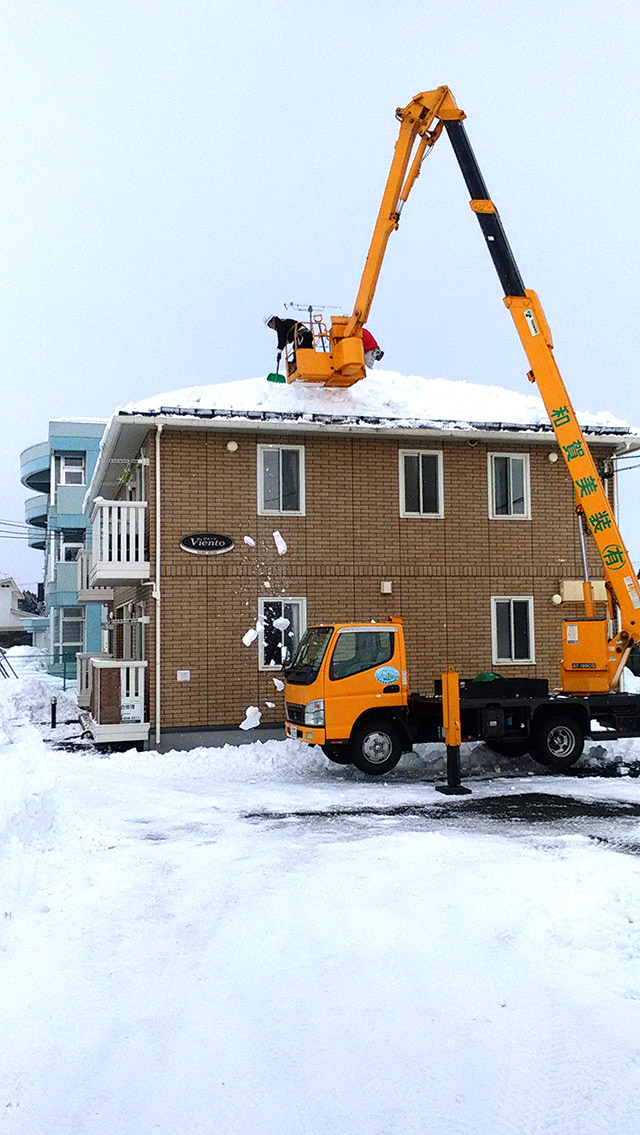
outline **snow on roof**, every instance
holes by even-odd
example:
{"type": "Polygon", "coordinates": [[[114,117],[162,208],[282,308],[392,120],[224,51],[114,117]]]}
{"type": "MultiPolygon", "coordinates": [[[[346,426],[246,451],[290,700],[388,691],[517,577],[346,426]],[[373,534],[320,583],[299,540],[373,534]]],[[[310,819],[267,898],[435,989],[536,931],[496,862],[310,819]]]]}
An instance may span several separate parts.
{"type": "MultiPolygon", "coordinates": [[[[120,412],[127,414],[201,414],[210,410],[235,412],[294,413],[363,420],[375,418],[406,426],[454,424],[460,428],[473,423],[507,423],[522,426],[549,426],[548,416],[540,397],[495,386],[439,378],[427,379],[414,375],[406,376],[393,371],[375,370],[349,388],[329,388],[298,382],[290,385],[267,382],[265,376],[205,386],[195,386],[162,394],[122,407],[120,412]]],[[[601,429],[627,427],[627,423],[605,411],[595,413],[579,410],[578,417],[582,425],[601,429]]]]}

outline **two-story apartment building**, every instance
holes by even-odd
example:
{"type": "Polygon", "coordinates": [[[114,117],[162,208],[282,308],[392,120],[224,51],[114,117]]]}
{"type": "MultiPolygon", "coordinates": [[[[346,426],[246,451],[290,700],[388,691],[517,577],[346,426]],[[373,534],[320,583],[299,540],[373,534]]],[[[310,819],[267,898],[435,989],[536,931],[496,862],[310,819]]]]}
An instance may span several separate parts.
{"type": "Polygon", "coordinates": [[[105,600],[113,597],[111,592],[89,591],[81,571],[87,567],[85,551],[90,547],[90,527],[83,511],[83,503],[89,481],[93,475],[105,426],[105,420],[68,420],[51,420],[47,440],[24,450],[21,456],[21,482],[36,493],[25,501],[25,518],[32,527],[28,539],[29,545],[44,552],[45,601],[49,628],[49,650],[54,671],[65,669],[68,675],[75,674],[77,652],[100,652],[106,615],[105,600]]]}
{"type": "MultiPolygon", "coordinates": [[[[250,705],[260,710],[263,724],[283,720],[280,672],[284,647],[293,647],[308,623],[334,619],[375,619],[398,614],[405,618],[412,688],[428,690],[447,664],[470,676],[486,669],[558,680],[563,602],[578,597],[582,570],[572,489],[553,434],[523,397],[521,421],[471,421],[462,383],[458,411],[447,420],[429,420],[419,405],[378,406],[364,379],[355,408],[334,392],[281,390],[272,398],[263,379],[173,394],[117,413],[110,423],[86,501],[93,529],[90,584],[112,588],[110,654],[92,663],[92,727],[96,741],[137,740],[165,746],[188,743],[189,732],[238,726],[250,705]]],[[[616,453],[640,443],[627,427],[595,424],[584,429],[598,463],[610,475],[616,453]]],[[[602,574],[593,548],[590,566],[595,579],[602,574]]],[[[615,499],[615,478],[606,480],[615,499]]]]}

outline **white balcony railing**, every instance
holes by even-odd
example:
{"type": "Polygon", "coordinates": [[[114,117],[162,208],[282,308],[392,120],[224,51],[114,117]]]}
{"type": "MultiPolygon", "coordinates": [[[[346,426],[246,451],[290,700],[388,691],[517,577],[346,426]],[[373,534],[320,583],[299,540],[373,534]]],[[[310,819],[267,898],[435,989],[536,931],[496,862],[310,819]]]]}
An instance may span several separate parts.
{"type": "Polygon", "coordinates": [[[113,501],[98,497],[95,501],[92,517],[92,559],[89,577],[91,586],[115,586],[131,584],[149,577],[150,565],[146,558],[145,541],[145,519],[147,504],[143,501],[113,501]]]}
{"type": "Polygon", "coordinates": [[[97,742],[147,740],[150,725],[145,719],[145,681],[146,661],[127,660],[98,657],[94,655],[89,660],[89,679],[90,697],[89,730],[97,742]]]}
{"type": "Polygon", "coordinates": [[[76,562],[77,572],[77,583],[78,601],[83,602],[98,602],[107,603],[114,598],[113,587],[91,587],[90,578],[92,555],[91,550],[81,550],[78,555],[76,562]]]}
{"type": "Polygon", "coordinates": [[[99,659],[107,659],[111,657],[109,654],[103,653],[79,652],[76,654],[77,664],[77,699],[79,708],[88,708],[90,704],[91,690],[91,673],[90,660],[94,658],[99,659]]]}

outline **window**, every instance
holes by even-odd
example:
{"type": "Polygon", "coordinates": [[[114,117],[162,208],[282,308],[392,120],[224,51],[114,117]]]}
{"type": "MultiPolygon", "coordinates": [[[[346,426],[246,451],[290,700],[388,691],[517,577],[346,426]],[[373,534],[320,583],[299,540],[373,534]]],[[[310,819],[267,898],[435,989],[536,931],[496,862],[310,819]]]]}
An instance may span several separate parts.
{"type": "Polygon", "coordinates": [[[77,561],[79,553],[84,547],[84,534],[82,530],[68,530],[61,533],[58,554],[59,562],[63,562],[68,563],[77,561]]]}
{"type": "Polygon", "coordinates": [[[258,445],[258,510],[260,514],[283,514],[304,515],[305,505],[304,448],[273,445],[258,445]]]}
{"type": "Polygon", "coordinates": [[[56,485],[85,485],[85,458],[84,454],[63,454],[55,456],[56,485]]]}
{"type": "Polygon", "coordinates": [[[337,680],[371,669],[388,661],[394,656],[395,631],[359,629],[340,631],[332,656],[329,674],[330,679],[337,680]]]}
{"type": "Polygon", "coordinates": [[[259,599],[259,620],[262,626],[259,638],[259,667],[264,670],[281,669],[288,648],[291,657],[306,628],[306,598],[283,598],[281,599],[259,599]]]}
{"type": "Polygon", "coordinates": [[[535,662],[533,622],[533,598],[529,596],[507,597],[491,597],[492,660],[494,664],[529,664],[535,662]]]}
{"type": "Polygon", "coordinates": [[[56,661],[61,661],[63,656],[75,656],[76,652],[84,650],[84,612],[81,606],[53,608],[53,648],[56,661]]]}
{"type": "Polygon", "coordinates": [[[490,453],[488,457],[489,465],[489,516],[493,519],[530,519],[529,466],[529,458],[527,454],[506,454],[490,453]]]}
{"type": "Polygon", "coordinates": [[[404,517],[419,516],[441,517],[443,513],[442,484],[442,452],[415,451],[401,450],[399,454],[400,500],[400,515],[404,517]]]}

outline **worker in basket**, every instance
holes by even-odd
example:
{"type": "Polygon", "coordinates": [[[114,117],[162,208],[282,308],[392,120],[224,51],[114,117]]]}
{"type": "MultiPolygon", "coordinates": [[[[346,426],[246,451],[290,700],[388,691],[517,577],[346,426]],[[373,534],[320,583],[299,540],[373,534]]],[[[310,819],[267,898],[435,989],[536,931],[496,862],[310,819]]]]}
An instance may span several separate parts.
{"type": "Polygon", "coordinates": [[[313,349],[313,337],[310,329],[304,324],[289,318],[283,319],[275,315],[265,315],[264,320],[265,325],[277,333],[277,368],[279,365],[282,353],[286,346],[290,344],[293,348],[293,361],[295,366],[295,348],[313,349]]]}
{"type": "Polygon", "coordinates": [[[376,361],[380,361],[384,357],[384,352],[380,349],[378,344],[367,328],[363,328],[362,336],[364,353],[365,365],[369,370],[376,361]]]}

